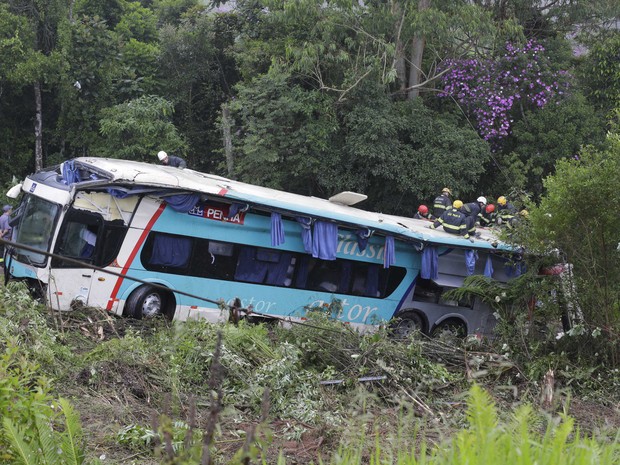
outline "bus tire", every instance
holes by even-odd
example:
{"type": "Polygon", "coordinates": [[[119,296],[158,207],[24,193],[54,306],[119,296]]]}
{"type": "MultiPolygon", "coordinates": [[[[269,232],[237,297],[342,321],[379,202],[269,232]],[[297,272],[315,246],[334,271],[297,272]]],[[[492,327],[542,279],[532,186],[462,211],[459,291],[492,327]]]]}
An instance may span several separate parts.
{"type": "Polygon", "coordinates": [[[170,310],[173,298],[169,293],[160,289],[147,285],[143,285],[136,289],[128,298],[125,305],[125,314],[130,317],[137,319],[147,318],[151,318],[159,316],[165,316],[171,320],[172,315],[170,310]]]}
{"type": "Polygon", "coordinates": [[[467,328],[465,322],[457,318],[448,318],[440,323],[434,327],[430,336],[435,338],[440,336],[443,334],[448,334],[451,336],[461,339],[467,337],[467,328]]]}
{"type": "Polygon", "coordinates": [[[424,333],[424,322],[422,316],[417,312],[413,311],[409,311],[398,314],[390,323],[390,327],[392,336],[398,339],[406,339],[418,332],[424,333]]]}

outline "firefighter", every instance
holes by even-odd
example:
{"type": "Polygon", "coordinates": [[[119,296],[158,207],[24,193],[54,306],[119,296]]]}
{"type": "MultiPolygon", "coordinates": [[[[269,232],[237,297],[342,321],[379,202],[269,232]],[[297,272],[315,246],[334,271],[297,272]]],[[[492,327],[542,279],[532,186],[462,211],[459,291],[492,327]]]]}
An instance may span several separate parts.
{"type": "Polygon", "coordinates": [[[494,223],[496,218],[495,205],[493,204],[488,204],[481,213],[479,217],[479,222],[480,226],[484,227],[488,227],[494,223]]]}
{"type": "Polygon", "coordinates": [[[466,222],[467,228],[469,235],[475,235],[476,231],[476,224],[483,208],[485,208],[487,204],[487,199],[483,196],[479,196],[475,202],[464,204],[461,210],[466,217],[466,222]]]}
{"type": "Polygon", "coordinates": [[[465,238],[473,242],[473,238],[471,238],[467,230],[466,217],[464,213],[462,212],[463,202],[459,200],[454,200],[452,207],[448,208],[430,227],[431,229],[435,229],[442,225],[445,232],[457,235],[461,235],[465,238]]]}
{"type": "Polygon", "coordinates": [[[417,211],[414,216],[415,219],[425,219],[430,220],[432,219],[430,213],[429,215],[429,210],[427,206],[423,204],[419,206],[417,211]]]}
{"type": "Polygon", "coordinates": [[[517,210],[514,205],[508,202],[505,196],[500,196],[497,200],[498,205],[496,222],[500,225],[505,225],[509,228],[511,228],[515,225],[516,221],[517,210]]]}
{"type": "Polygon", "coordinates": [[[433,205],[433,211],[432,215],[436,218],[438,218],[448,209],[452,206],[451,197],[452,193],[450,189],[444,186],[440,195],[435,198],[433,205]]]}

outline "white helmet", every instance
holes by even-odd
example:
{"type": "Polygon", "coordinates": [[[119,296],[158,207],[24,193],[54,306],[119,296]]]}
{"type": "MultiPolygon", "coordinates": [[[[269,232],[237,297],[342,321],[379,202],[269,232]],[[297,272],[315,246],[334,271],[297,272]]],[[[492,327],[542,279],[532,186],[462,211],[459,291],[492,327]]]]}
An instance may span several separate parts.
{"type": "Polygon", "coordinates": [[[484,204],[482,205],[487,205],[487,199],[483,196],[481,196],[477,198],[477,202],[480,203],[484,204]]]}
{"type": "Polygon", "coordinates": [[[161,161],[168,157],[167,153],[164,151],[159,151],[157,155],[159,160],[161,161]]]}

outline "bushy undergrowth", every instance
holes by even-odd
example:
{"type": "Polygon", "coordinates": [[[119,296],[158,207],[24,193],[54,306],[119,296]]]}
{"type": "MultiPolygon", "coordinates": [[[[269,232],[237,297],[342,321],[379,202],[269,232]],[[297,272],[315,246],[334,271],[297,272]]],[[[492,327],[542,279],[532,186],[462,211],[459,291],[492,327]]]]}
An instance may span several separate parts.
{"type": "MultiPolygon", "coordinates": [[[[157,420],[138,412],[118,428],[113,439],[118,446],[149,456],[168,436],[174,463],[192,464],[204,452],[203,435],[209,428],[214,457],[224,460],[218,445],[235,437],[252,439],[238,455],[258,459],[269,446],[271,437],[264,425],[271,422],[284,422],[280,436],[297,442],[311,427],[321,431],[323,440],[343,444],[340,453],[323,459],[332,463],[461,463],[477,463],[472,456],[506,461],[510,455],[490,456],[473,446],[486,443],[508,455],[508,448],[529,446],[535,460],[546,458],[541,447],[562,448],[562,454],[579,447],[589,450],[600,446],[599,464],[616,451],[580,437],[568,419],[544,438],[535,437],[532,414],[520,412],[513,423],[502,424],[490,400],[474,390],[469,403],[469,425],[464,415],[447,418],[441,408],[440,390],[462,391],[473,369],[490,374],[483,361],[493,360],[493,354],[467,344],[454,348],[416,338],[395,342],[383,328],[374,334],[360,334],[318,312],[306,324],[283,328],[277,325],[229,324],[213,325],[201,320],[170,324],[163,320],[141,321],[114,318],[91,309],[61,315],[53,314],[32,302],[21,287],[0,288],[4,298],[0,310],[0,345],[4,354],[1,384],[15,396],[0,399],[0,409],[14,421],[16,435],[31,445],[39,433],[48,438],[79,430],[66,427],[67,420],[75,421],[68,403],[55,411],[57,393],[97,392],[97,396],[119,399],[129,407],[142,403],[160,412],[157,420]],[[461,431],[434,451],[442,426],[461,431]],[[572,439],[557,444],[551,440],[559,434],[572,439]],[[35,418],[47,418],[45,425],[57,425],[47,431],[35,418]],[[218,364],[217,389],[213,385],[213,366],[218,364]],[[265,411],[267,393],[269,410],[265,411]]],[[[516,372],[533,378],[551,367],[562,377],[601,393],[614,384],[598,377],[599,367],[581,367],[582,373],[577,379],[574,363],[570,373],[561,373],[570,358],[560,351],[564,341],[542,331],[517,333],[528,326],[507,312],[500,323],[498,382],[510,385],[516,372]],[[511,340],[503,335],[502,324],[516,324],[511,340]],[[510,358],[524,362],[519,370],[506,371],[510,358]],[[538,356],[538,373],[533,357],[538,356]]],[[[11,451],[7,435],[0,437],[0,445],[11,451]]]]}

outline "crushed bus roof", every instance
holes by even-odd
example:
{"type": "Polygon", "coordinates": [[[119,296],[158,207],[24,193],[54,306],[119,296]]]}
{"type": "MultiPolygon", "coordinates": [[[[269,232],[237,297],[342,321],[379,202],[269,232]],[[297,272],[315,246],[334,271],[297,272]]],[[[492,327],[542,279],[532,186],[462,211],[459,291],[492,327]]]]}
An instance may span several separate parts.
{"type": "MultiPolygon", "coordinates": [[[[75,183],[74,188],[93,188],[114,185],[137,186],[165,189],[171,189],[177,192],[193,192],[231,202],[252,204],[252,206],[302,216],[325,219],[351,226],[364,227],[405,240],[454,247],[514,251],[513,247],[499,240],[492,230],[478,228],[480,235],[473,244],[467,239],[438,230],[431,230],[430,221],[364,210],[316,197],[302,195],[250,184],[192,170],[127,160],[92,157],[73,158],[75,168],[97,175],[98,179],[91,179],[75,183]]],[[[45,172],[35,173],[31,178],[46,179],[50,182],[49,176],[45,176],[45,172]]]]}

